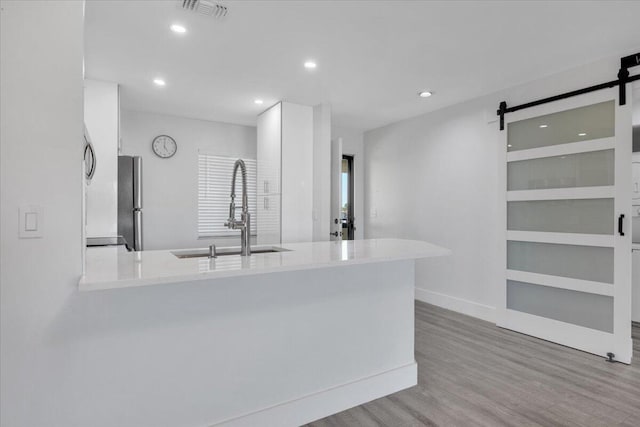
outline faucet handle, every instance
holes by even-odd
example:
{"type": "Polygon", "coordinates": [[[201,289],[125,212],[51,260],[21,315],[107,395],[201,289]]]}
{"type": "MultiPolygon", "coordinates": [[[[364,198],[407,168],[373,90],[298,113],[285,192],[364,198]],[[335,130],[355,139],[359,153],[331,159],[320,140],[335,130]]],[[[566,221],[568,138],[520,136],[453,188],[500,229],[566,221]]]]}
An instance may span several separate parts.
{"type": "Polygon", "coordinates": [[[232,219],[235,219],[235,204],[232,196],[232,200],[229,207],[229,221],[230,223],[232,219]]]}

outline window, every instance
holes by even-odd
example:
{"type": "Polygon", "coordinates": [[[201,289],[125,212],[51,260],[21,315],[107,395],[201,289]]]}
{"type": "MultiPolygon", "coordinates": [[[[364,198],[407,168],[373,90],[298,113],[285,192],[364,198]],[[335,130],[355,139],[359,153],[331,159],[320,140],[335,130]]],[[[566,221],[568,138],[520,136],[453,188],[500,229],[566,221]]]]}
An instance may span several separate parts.
{"type": "MultiPolygon", "coordinates": [[[[198,237],[216,237],[237,236],[239,231],[227,229],[224,225],[228,218],[230,201],[231,181],[234,164],[237,158],[217,156],[199,152],[198,157],[198,237]]],[[[251,216],[251,235],[256,235],[257,205],[257,163],[255,159],[243,159],[247,168],[247,185],[249,208],[249,212],[251,216]]],[[[236,218],[240,219],[242,199],[242,177],[239,169],[236,179],[236,218]]]]}

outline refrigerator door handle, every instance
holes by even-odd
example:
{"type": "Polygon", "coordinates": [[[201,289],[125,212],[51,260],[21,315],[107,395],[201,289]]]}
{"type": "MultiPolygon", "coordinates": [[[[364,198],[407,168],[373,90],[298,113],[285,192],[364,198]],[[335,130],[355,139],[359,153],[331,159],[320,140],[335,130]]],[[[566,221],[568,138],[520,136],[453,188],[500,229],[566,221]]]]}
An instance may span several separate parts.
{"type": "Polygon", "coordinates": [[[142,221],[142,211],[138,209],[134,209],[133,213],[134,217],[134,251],[143,251],[142,221]]]}
{"type": "Polygon", "coordinates": [[[134,156],[133,159],[133,209],[141,209],[143,201],[142,200],[142,158],[139,156],[134,156]]]}

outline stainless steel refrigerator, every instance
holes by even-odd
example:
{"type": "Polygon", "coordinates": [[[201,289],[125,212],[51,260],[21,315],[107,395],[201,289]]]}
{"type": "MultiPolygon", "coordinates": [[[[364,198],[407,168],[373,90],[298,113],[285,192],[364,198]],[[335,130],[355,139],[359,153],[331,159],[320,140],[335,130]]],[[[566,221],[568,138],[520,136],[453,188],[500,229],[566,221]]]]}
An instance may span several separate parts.
{"type": "Polygon", "coordinates": [[[128,249],[136,251],[143,251],[142,235],[142,158],[139,156],[118,156],[118,234],[124,237],[128,249]]]}

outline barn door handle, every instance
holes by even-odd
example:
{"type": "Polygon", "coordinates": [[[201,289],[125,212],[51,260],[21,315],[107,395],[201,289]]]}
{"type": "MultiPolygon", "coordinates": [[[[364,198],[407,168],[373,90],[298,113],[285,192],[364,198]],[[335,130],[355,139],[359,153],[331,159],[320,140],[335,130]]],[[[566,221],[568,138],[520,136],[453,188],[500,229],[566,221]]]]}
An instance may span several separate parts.
{"type": "Polygon", "coordinates": [[[618,219],[618,232],[620,236],[624,236],[625,235],[623,229],[624,219],[625,215],[623,214],[621,214],[618,219]]]}

